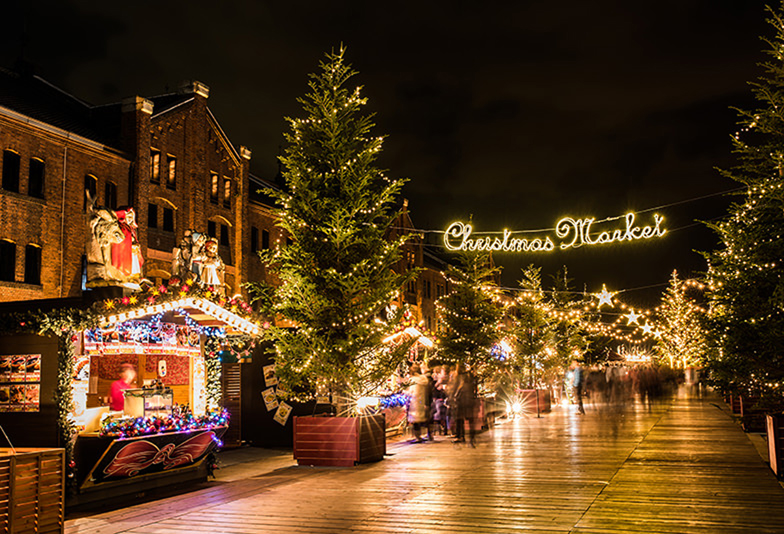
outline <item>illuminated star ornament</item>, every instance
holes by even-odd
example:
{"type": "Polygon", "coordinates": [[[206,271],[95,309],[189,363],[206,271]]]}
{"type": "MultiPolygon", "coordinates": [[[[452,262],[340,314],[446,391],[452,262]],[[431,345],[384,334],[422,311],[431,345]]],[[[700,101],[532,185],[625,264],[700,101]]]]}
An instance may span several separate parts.
{"type": "Polygon", "coordinates": [[[596,295],[599,299],[598,307],[600,308],[602,305],[606,304],[613,308],[612,298],[614,294],[608,291],[605,284],[603,284],[602,292],[596,295]]]}
{"type": "Polygon", "coordinates": [[[638,324],[639,326],[638,320],[641,316],[642,315],[636,313],[632,308],[630,312],[630,313],[625,315],[628,321],[627,325],[638,324]]]}
{"type": "Polygon", "coordinates": [[[641,327],[643,331],[644,334],[651,335],[653,334],[653,326],[648,323],[647,323],[641,327]]]}

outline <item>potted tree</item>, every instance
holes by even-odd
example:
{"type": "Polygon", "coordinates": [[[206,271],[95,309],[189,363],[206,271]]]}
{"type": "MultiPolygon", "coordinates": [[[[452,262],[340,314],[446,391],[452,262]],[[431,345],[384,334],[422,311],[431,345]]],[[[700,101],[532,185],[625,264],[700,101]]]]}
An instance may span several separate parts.
{"type": "Polygon", "coordinates": [[[348,465],[382,458],[385,450],[384,415],[361,415],[357,409],[357,401],[370,394],[393,373],[409,346],[404,343],[393,346],[383,344],[403,315],[390,304],[414,272],[398,273],[392,270],[399,260],[401,247],[409,236],[390,237],[390,228],[397,214],[396,202],[404,181],[389,178],[375,165],[384,138],[372,134],[372,115],[362,111],[367,101],[360,93],[360,88],[347,86],[356,73],[345,61],[343,49],[326,55],[318,73],[310,74],[309,91],[300,101],[305,116],[287,119],[291,128],[285,136],[289,144],[281,158],[285,189],[269,192],[277,201],[277,223],[288,237],[264,258],[281,283],[271,294],[272,311],[288,325],[271,328],[279,398],[315,398],[333,404],[332,417],[294,417],[294,454],[300,464],[325,465],[348,465]]]}

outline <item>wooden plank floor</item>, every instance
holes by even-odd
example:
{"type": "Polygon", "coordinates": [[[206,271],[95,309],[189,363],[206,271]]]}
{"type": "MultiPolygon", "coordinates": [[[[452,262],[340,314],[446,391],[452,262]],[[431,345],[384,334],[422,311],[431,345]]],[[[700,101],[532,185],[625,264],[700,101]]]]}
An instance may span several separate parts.
{"type": "Polygon", "coordinates": [[[480,436],[477,447],[456,446],[442,438],[433,443],[393,445],[390,456],[382,462],[350,468],[282,467],[261,476],[249,470],[246,479],[235,475],[227,482],[188,494],[104,514],[67,521],[67,534],[106,534],[122,532],[144,534],[185,533],[458,533],[543,532],[564,533],[744,533],[784,532],[784,491],[737,424],[719,406],[717,397],[690,398],[683,391],[673,399],[647,407],[634,403],[622,408],[588,404],[585,417],[568,408],[557,408],[550,414],[507,422],[480,436]]]}

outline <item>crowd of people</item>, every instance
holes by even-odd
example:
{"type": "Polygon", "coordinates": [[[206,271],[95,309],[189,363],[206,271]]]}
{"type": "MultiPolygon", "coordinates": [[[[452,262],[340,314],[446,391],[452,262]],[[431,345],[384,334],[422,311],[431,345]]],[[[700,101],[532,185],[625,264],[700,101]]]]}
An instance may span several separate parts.
{"type": "MultiPolygon", "coordinates": [[[[407,418],[413,436],[412,443],[421,443],[434,440],[435,435],[451,436],[455,443],[469,443],[473,446],[476,441],[476,431],[479,426],[476,379],[462,364],[436,366],[429,370],[425,364],[416,362],[409,367],[407,418]]],[[[585,414],[584,400],[592,406],[598,405],[620,407],[637,398],[644,404],[650,405],[656,399],[674,390],[683,378],[682,374],[669,368],[650,365],[608,365],[585,368],[575,359],[570,365],[565,377],[564,390],[571,402],[576,405],[578,414],[585,414]]]]}
{"type": "Polygon", "coordinates": [[[412,441],[418,443],[434,439],[434,435],[452,436],[455,443],[466,443],[466,429],[468,429],[468,443],[475,446],[475,420],[477,408],[476,381],[461,363],[455,366],[443,365],[429,369],[420,363],[413,363],[409,370],[410,377],[408,391],[409,400],[408,407],[408,421],[412,428],[414,437],[412,441]]]}
{"type": "Polygon", "coordinates": [[[643,404],[648,404],[676,388],[683,379],[682,374],[668,367],[649,365],[651,364],[629,366],[617,365],[593,366],[586,370],[582,369],[577,362],[572,362],[571,380],[574,393],[574,402],[579,405],[578,411],[583,412],[583,395],[593,404],[600,402],[611,405],[617,405],[625,403],[637,397],[643,404]],[[578,383],[580,392],[577,396],[578,383]]]}

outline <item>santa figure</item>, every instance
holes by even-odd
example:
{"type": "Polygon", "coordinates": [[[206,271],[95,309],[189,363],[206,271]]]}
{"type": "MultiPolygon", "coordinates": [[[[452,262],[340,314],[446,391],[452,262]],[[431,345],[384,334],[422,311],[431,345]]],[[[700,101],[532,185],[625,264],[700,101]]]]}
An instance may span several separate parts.
{"type": "Polygon", "coordinates": [[[125,237],[123,241],[112,245],[111,252],[111,257],[112,265],[126,278],[130,280],[137,280],[141,277],[142,267],[144,261],[141,255],[140,248],[137,239],[137,225],[135,219],[135,213],[132,207],[124,207],[115,211],[122,231],[125,237]]]}

